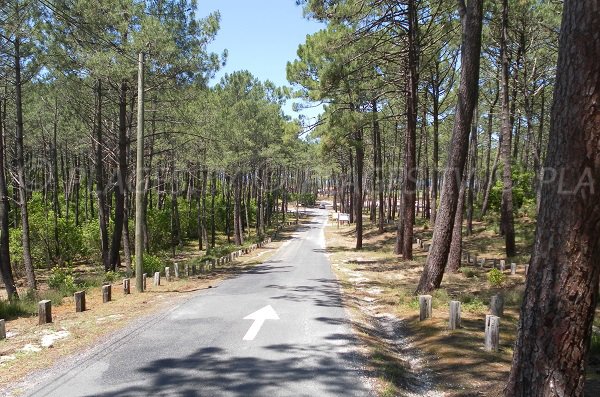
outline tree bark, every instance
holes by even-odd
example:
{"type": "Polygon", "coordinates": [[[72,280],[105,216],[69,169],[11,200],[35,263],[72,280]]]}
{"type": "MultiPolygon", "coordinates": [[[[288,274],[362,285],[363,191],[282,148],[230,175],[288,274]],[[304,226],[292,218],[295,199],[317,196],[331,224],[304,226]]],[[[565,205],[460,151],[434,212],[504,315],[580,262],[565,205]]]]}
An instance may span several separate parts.
{"type": "Polygon", "coordinates": [[[5,166],[5,137],[4,130],[6,115],[6,100],[5,96],[0,103],[0,270],[9,302],[18,299],[18,294],[13,275],[10,258],[9,239],[10,228],[9,225],[10,210],[8,192],[6,181],[5,166]]]}
{"type": "Polygon", "coordinates": [[[404,260],[413,260],[413,254],[412,249],[413,241],[413,230],[415,218],[416,176],[417,176],[416,161],[416,139],[418,96],[418,32],[417,34],[418,25],[416,0],[408,0],[408,7],[408,80],[407,103],[407,133],[405,159],[405,175],[403,195],[403,219],[402,254],[404,260]]]}
{"type": "MultiPolygon", "coordinates": [[[[15,133],[17,177],[21,218],[23,259],[26,275],[28,287],[35,290],[37,288],[30,247],[30,238],[29,219],[27,199],[27,188],[25,178],[24,146],[23,141],[23,133],[24,125],[23,121],[22,102],[21,58],[20,47],[20,37],[17,34],[14,41],[15,94],[16,126],[15,133]]],[[[20,13],[17,8],[17,15],[20,13]]]]}
{"type": "Polygon", "coordinates": [[[511,158],[512,138],[512,129],[510,120],[509,97],[509,62],[507,50],[508,30],[508,0],[503,0],[502,23],[502,32],[500,44],[500,54],[502,66],[501,81],[502,132],[501,153],[503,164],[503,185],[501,211],[501,230],[505,237],[505,252],[508,257],[513,257],[516,253],[514,225],[512,189],[511,158]]]}
{"type": "Polygon", "coordinates": [[[101,252],[102,262],[106,272],[111,270],[109,258],[108,233],[107,225],[108,223],[108,218],[106,200],[106,191],[104,183],[104,168],[103,164],[104,158],[104,149],[102,119],[102,85],[100,80],[97,80],[96,91],[96,119],[95,123],[96,133],[96,193],[98,201],[98,211],[101,247],[101,252]]]}
{"type": "Polygon", "coordinates": [[[472,0],[466,5],[459,1],[462,27],[461,79],[458,96],[458,106],[451,139],[452,145],[443,184],[443,192],[435,224],[431,249],[417,288],[418,293],[430,292],[440,286],[447,261],[451,243],[455,216],[459,196],[460,186],[467,157],[469,136],[474,110],[477,103],[478,95],[479,73],[481,42],[483,0],[472,0]]]}
{"type": "Polygon", "coordinates": [[[113,230],[109,264],[110,270],[115,271],[120,264],[120,253],[123,229],[123,224],[125,220],[125,198],[127,187],[127,98],[128,84],[124,79],[119,86],[119,123],[118,146],[118,165],[115,195],[116,200],[114,211],[114,226],[113,230]]]}
{"type": "Polygon", "coordinates": [[[600,269],[600,188],[600,131],[598,127],[600,94],[600,42],[597,38],[600,24],[600,0],[586,1],[565,0],[564,6],[556,81],[547,156],[545,167],[555,171],[558,177],[543,183],[535,241],[519,323],[509,382],[505,390],[505,396],[582,396],[585,380],[586,358],[589,352],[593,318],[598,298],[598,285],[600,269]]]}

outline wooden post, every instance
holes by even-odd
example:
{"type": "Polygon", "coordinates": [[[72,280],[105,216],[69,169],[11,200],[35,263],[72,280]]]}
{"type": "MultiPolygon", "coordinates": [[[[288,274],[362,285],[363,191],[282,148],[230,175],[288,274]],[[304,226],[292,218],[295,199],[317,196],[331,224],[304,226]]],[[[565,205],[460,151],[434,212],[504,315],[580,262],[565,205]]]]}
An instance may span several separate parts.
{"type": "Polygon", "coordinates": [[[505,269],[505,260],[500,260],[500,271],[504,271],[505,269]]]}
{"type": "Polygon", "coordinates": [[[499,317],[492,315],[486,315],[485,326],[485,350],[490,351],[498,351],[499,347],[499,317]]]}
{"type": "Polygon", "coordinates": [[[516,263],[511,263],[511,275],[516,275],[516,267],[517,267],[516,263]]]}
{"type": "Polygon", "coordinates": [[[478,264],[479,263],[478,256],[474,256],[474,260],[473,264],[474,266],[478,264]]]}
{"type": "Polygon", "coordinates": [[[432,313],[432,296],[430,295],[420,295],[419,297],[420,315],[420,321],[422,321],[431,317],[432,313]]]}
{"type": "Polygon", "coordinates": [[[529,264],[527,264],[524,266],[525,270],[525,276],[529,275],[528,274],[529,264]]]}
{"type": "Polygon", "coordinates": [[[497,294],[493,296],[492,296],[490,304],[490,313],[495,316],[501,317],[503,315],[504,303],[504,299],[502,295],[501,294],[497,294]]]}
{"type": "Polygon", "coordinates": [[[179,269],[179,265],[178,263],[174,263],[174,275],[176,279],[179,279],[180,278],[179,269]]]}
{"type": "Polygon", "coordinates": [[[449,324],[449,329],[452,330],[459,328],[460,328],[461,324],[461,302],[459,301],[450,301],[449,324]]]}
{"type": "Polygon", "coordinates": [[[215,269],[216,265],[216,260],[213,259],[211,263],[211,270],[215,269]]]}
{"type": "Polygon", "coordinates": [[[75,303],[76,312],[84,312],[86,309],[85,291],[79,291],[74,293],[74,297],[75,303]]]}
{"type": "Polygon", "coordinates": [[[160,286],[160,281],[161,275],[160,277],[160,272],[155,272],[154,274],[153,285],[156,286],[160,286]]]}
{"type": "Polygon", "coordinates": [[[141,277],[143,270],[144,238],[144,207],[143,205],[145,193],[144,184],[144,97],[145,90],[144,83],[144,68],[145,54],[140,51],[138,62],[138,105],[136,145],[136,177],[135,200],[135,263],[136,285],[138,292],[143,292],[145,288],[141,277]]]}
{"type": "Polygon", "coordinates": [[[147,278],[148,277],[147,273],[143,273],[142,276],[142,286],[144,292],[146,290],[147,278]]]}
{"type": "Polygon", "coordinates": [[[130,279],[126,278],[127,279],[123,279],[123,291],[125,295],[130,294],[130,279]]]}
{"type": "Polygon", "coordinates": [[[191,269],[192,275],[196,275],[197,274],[197,270],[196,265],[192,265],[191,269]]]}
{"type": "Polygon", "coordinates": [[[498,264],[498,259],[494,258],[493,261],[493,268],[497,268],[498,264]]]}
{"type": "Polygon", "coordinates": [[[102,288],[103,303],[106,303],[111,301],[112,297],[112,285],[108,284],[107,285],[103,285],[102,288]]]}
{"type": "Polygon", "coordinates": [[[210,262],[207,260],[206,262],[205,260],[204,266],[201,271],[203,272],[203,273],[208,271],[210,266],[210,262]]]}
{"type": "Polygon", "coordinates": [[[171,267],[165,267],[165,278],[167,282],[170,282],[171,281],[170,268],[171,267]]]}
{"type": "Polygon", "coordinates": [[[39,325],[42,325],[48,323],[52,323],[51,305],[51,301],[49,300],[43,300],[38,303],[38,320],[39,325]]]}
{"type": "Polygon", "coordinates": [[[6,334],[5,321],[4,319],[0,319],[0,340],[6,339],[6,334]]]}

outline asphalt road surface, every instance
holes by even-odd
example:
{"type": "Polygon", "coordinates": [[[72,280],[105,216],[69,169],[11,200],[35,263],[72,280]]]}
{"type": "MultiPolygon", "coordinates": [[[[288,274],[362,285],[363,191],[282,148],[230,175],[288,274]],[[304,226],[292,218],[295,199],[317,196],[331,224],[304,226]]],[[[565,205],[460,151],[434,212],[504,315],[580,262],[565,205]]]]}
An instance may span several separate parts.
{"type": "Polygon", "coordinates": [[[200,292],[189,300],[144,326],[107,343],[71,368],[53,369],[50,379],[41,381],[29,395],[34,396],[291,396],[366,396],[372,394],[363,382],[356,353],[356,345],[341,300],[337,284],[324,251],[324,225],[327,219],[325,210],[314,210],[318,214],[309,225],[300,227],[292,239],[287,241],[268,261],[234,278],[224,281],[215,288],[200,292]]]}

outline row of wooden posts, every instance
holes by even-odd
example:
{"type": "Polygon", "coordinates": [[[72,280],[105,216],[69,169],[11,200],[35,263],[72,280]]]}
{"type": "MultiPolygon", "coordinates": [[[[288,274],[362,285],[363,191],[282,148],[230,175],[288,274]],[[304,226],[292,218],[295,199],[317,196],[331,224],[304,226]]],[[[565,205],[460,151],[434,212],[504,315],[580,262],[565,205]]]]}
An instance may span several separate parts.
{"type": "MultiPolygon", "coordinates": [[[[258,248],[261,248],[277,237],[279,231],[285,226],[297,225],[298,221],[286,221],[279,225],[272,236],[260,242],[230,253],[220,258],[206,261],[198,267],[195,265],[184,264],[183,269],[183,275],[186,277],[197,275],[198,271],[202,274],[219,266],[231,262],[238,257],[251,252],[258,248]]],[[[38,302],[38,325],[52,323],[52,308],[50,300],[43,300],[38,302]]],[[[74,293],[75,309],[76,312],[82,312],[86,310],[85,291],[78,291],[74,293]]],[[[104,284],[102,288],[103,304],[112,301],[112,284],[104,284]]],[[[123,279],[123,291],[125,295],[130,294],[131,289],[130,278],[123,279]]],[[[0,340],[6,339],[6,325],[4,319],[0,319],[0,340]]],[[[161,272],[155,272],[153,278],[153,286],[161,286],[161,272]]],[[[173,272],[174,278],[180,278],[180,267],[178,263],[174,263],[173,272]]],[[[165,277],[168,282],[172,281],[171,267],[165,267],[164,272],[165,277]]],[[[147,273],[142,274],[143,284],[143,289],[146,290],[146,280],[148,277],[147,273]]]]}
{"type": "MultiPolygon", "coordinates": [[[[501,294],[497,294],[491,297],[490,304],[490,314],[486,315],[485,323],[484,346],[485,350],[490,351],[498,351],[499,347],[499,334],[500,318],[503,314],[504,308],[504,299],[501,294]]],[[[461,302],[454,300],[449,302],[449,314],[448,329],[453,330],[461,327],[461,302]]],[[[432,317],[432,295],[421,295],[418,297],[419,301],[420,314],[419,319],[423,321],[432,317]]]]}
{"type": "MultiPolygon", "coordinates": [[[[472,265],[478,264],[480,268],[485,267],[487,263],[492,263],[492,268],[496,268],[503,272],[506,270],[506,259],[488,258],[480,258],[476,255],[472,256],[469,252],[463,252],[463,259],[467,265],[472,265]]],[[[419,238],[415,238],[415,242],[424,252],[429,252],[431,248],[431,244],[426,242],[419,238]]],[[[510,275],[516,275],[517,268],[517,264],[513,262],[514,263],[510,263],[510,275]]],[[[525,271],[525,275],[527,275],[529,266],[530,265],[526,264],[524,266],[525,271]]]]}

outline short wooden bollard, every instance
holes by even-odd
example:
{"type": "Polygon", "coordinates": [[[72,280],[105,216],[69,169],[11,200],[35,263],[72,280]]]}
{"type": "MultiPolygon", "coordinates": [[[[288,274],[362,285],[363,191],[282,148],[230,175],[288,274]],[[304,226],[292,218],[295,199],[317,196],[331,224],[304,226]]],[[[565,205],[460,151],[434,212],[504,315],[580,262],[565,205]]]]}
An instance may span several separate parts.
{"type": "Polygon", "coordinates": [[[187,264],[184,264],[184,275],[185,277],[189,277],[190,275],[190,269],[189,264],[185,263],[187,264]]]}
{"type": "Polygon", "coordinates": [[[170,283],[171,279],[170,267],[165,267],[165,278],[168,283],[169,281],[170,283]]]}
{"type": "Polygon", "coordinates": [[[213,259],[211,263],[211,270],[215,269],[216,267],[216,260],[213,259]]]}
{"type": "Polygon", "coordinates": [[[423,251],[428,252],[429,252],[430,248],[430,244],[428,243],[424,243],[423,246],[423,251]]]}
{"type": "Polygon", "coordinates": [[[125,295],[130,294],[130,279],[126,278],[128,279],[123,279],[123,291],[125,295]]]}
{"type": "Polygon", "coordinates": [[[38,321],[39,325],[42,325],[48,323],[52,323],[51,305],[51,301],[49,300],[43,300],[38,303],[38,321]]]}
{"type": "Polygon", "coordinates": [[[516,267],[517,267],[516,263],[511,263],[511,275],[516,275],[516,267]]]}
{"type": "Polygon", "coordinates": [[[504,271],[505,269],[505,260],[500,260],[500,271],[504,271]]]}
{"type": "Polygon", "coordinates": [[[148,277],[147,273],[143,273],[142,276],[142,287],[143,291],[146,291],[147,277],[148,277]]]}
{"type": "Polygon", "coordinates": [[[191,269],[192,275],[196,275],[197,274],[197,270],[196,265],[192,265],[191,269]]]}
{"type": "Polygon", "coordinates": [[[493,296],[492,297],[490,303],[490,313],[495,316],[500,317],[503,315],[504,303],[504,298],[501,294],[497,294],[493,296]]]}
{"type": "Polygon", "coordinates": [[[493,268],[497,268],[498,264],[498,259],[493,259],[493,268]]]}
{"type": "Polygon", "coordinates": [[[430,295],[420,295],[419,297],[420,317],[420,321],[422,321],[431,317],[432,313],[432,296],[430,295]]]}
{"type": "Polygon", "coordinates": [[[160,281],[161,277],[160,272],[155,272],[154,274],[153,285],[156,286],[160,286],[160,281]]]}
{"type": "Polygon", "coordinates": [[[111,301],[112,297],[112,285],[108,284],[107,285],[103,285],[102,288],[103,303],[106,303],[111,301]]]}
{"type": "Polygon", "coordinates": [[[499,317],[492,315],[486,315],[485,326],[485,339],[484,344],[487,351],[499,351],[499,317]]]}
{"type": "Polygon", "coordinates": [[[480,267],[483,268],[486,262],[486,260],[487,259],[483,258],[480,260],[480,267]]]}
{"type": "Polygon", "coordinates": [[[179,269],[179,265],[178,263],[174,263],[174,275],[176,279],[179,279],[180,277],[179,269]]]}
{"type": "Polygon", "coordinates": [[[75,306],[76,312],[84,312],[86,309],[85,291],[79,291],[74,293],[75,306]]]}
{"type": "Polygon", "coordinates": [[[209,260],[205,261],[203,268],[202,267],[201,272],[205,273],[206,272],[207,272],[210,266],[210,262],[208,261],[209,260]]]}
{"type": "Polygon", "coordinates": [[[527,264],[524,266],[525,276],[529,275],[528,274],[529,264],[527,264]]]}
{"type": "Polygon", "coordinates": [[[450,309],[449,316],[449,328],[450,330],[454,330],[461,327],[461,302],[459,301],[450,301],[449,308],[450,309]]]}
{"type": "Polygon", "coordinates": [[[6,332],[5,321],[4,319],[0,319],[0,340],[6,339],[6,332]]]}
{"type": "Polygon", "coordinates": [[[478,258],[479,257],[475,256],[474,257],[473,265],[477,265],[479,262],[478,258]]]}

